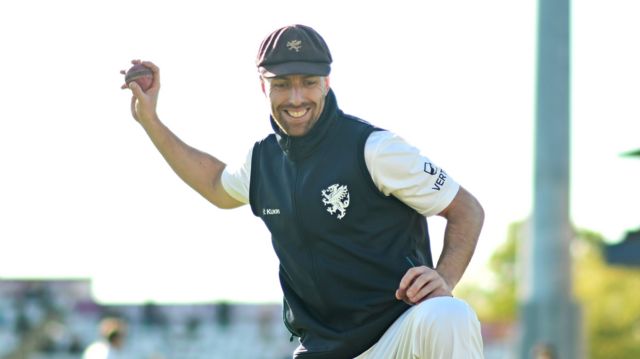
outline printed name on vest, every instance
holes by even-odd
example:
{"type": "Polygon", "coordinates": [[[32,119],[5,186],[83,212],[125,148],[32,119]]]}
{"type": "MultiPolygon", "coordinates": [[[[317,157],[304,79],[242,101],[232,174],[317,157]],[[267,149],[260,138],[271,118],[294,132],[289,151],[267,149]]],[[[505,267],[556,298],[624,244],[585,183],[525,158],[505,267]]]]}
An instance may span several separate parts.
{"type": "Polygon", "coordinates": [[[263,215],[279,215],[280,213],[280,209],[264,208],[263,207],[262,213],[263,211],[263,215]]]}
{"type": "Polygon", "coordinates": [[[337,213],[337,219],[342,219],[346,214],[346,210],[349,205],[350,201],[350,197],[347,185],[334,184],[325,189],[321,190],[322,197],[322,202],[325,206],[328,212],[332,215],[337,213]]]}

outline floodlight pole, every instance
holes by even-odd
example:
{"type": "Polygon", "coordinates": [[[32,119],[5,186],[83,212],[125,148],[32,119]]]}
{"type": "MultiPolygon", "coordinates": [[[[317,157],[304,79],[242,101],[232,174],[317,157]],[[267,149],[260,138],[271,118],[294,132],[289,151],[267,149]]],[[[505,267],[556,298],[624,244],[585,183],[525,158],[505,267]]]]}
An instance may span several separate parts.
{"type": "Polygon", "coordinates": [[[554,358],[577,359],[582,357],[580,314],[579,308],[572,295],[571,262],[569,247],[572,235],[569,212],[570,146],[570,0],[538,0],[538,34],[534,180],[533,211],[530,236],[524,249],[525,263],[524,287],[522,292],[521,323],[522,334],[519,352],[520,358],[534,358],[536,351],[549,350],[554,358]]]}

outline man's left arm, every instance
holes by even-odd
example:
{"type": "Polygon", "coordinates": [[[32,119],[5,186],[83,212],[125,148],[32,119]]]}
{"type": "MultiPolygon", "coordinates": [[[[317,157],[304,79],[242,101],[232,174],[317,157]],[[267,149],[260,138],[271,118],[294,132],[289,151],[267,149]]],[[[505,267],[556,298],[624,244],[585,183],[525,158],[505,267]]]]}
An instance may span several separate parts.
{"type": "Polygon", "coordinates": [[[375,131],[368,137],[364,150],[365,163],[374,183],[385,196],[393,195],[415,211],[427,217],[437,215],[444,217],[447,221],[444,237],[444,244],[441,256],[435,269],[424,266],[415,267],[408,270],[400,281],[396,294],[397,298],[410,304],[414,304],[428,298],[440,296],[450,296],[453,289],[459,281],[468,265],[474,252],[484,219],[484,211],[476,198],[451,178],[443,169],[438,167],[415,147],[409,144],[402,138],[388,131],[375,131]]]}
{"type": "Polygon", "coordinates": [[[441,255],[434,270],[423,265],[409,269],[402,279],[395,296],[411,305],[432,297],[443,296],[452,296],[451,292],[461,278],[470,261],[475,249],[484,220],[484,212],[481,205],[474,196],[461,186],[453,201],[442,211],[438,214],[447,220],[444,237],[444,243],[441,255]]]}
{"type": "Polygon", "coordinates": [[[484,220],[484,211],[477,199],[461,186],[459,191],[449,206],[439,214],[447,220],[444,236],[444,243],[441,255],[436,266],[436,270],[443,278],[452,290],[455,287],[461,278],[470,261],[475,249],[484,220]]]}

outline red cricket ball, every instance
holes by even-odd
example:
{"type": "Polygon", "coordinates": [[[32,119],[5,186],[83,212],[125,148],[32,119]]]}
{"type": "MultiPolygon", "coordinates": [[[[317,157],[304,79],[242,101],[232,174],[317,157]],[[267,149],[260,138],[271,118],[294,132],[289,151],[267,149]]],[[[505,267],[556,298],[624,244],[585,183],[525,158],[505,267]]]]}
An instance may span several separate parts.
{"type": "Polygon", "coordinates": [[[148,68],[141,64],[135,64],[126,72],[125,77],[125,81],[127,85],[131,82],[134,81],[141,87],[143,91],[147,91],[151,86],[153,82],[153,72],[148,68]]]}

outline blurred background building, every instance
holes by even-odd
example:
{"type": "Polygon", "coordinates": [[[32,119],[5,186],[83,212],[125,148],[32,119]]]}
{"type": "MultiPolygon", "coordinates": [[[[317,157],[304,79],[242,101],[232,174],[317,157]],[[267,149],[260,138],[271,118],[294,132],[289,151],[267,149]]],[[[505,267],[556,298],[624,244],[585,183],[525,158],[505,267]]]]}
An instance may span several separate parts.
{"type": "Polygon", "coordinates": [[[100,305],[92,300],[90,282],[86,280],[1,280],[0,285],[0,359],[78,359],[89,344],[99,339],[98,327],[101,319],[107,317],[121,318],[128,325],[121,358],[144,359],[232,359],[279,359],[290,358],[296,343],[292,341],[281,320],[281,309],[280,305],[262,304],[252,305],[221,303],[181,305],[158,305],[151,303],[139,305],[100,305]]]}

